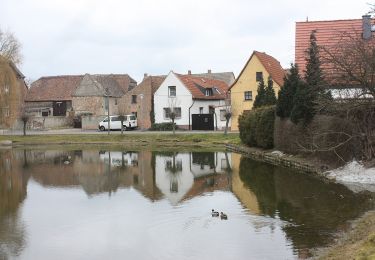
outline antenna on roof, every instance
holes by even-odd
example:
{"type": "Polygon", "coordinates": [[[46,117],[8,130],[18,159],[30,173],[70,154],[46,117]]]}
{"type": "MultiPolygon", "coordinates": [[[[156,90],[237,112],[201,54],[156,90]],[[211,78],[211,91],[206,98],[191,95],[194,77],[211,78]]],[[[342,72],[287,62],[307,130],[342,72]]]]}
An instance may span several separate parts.
{"type": "Polygon", "coordinates": [[[307,15],[306,20],[306,22],[309,22],[308,17],[307,15]]]}

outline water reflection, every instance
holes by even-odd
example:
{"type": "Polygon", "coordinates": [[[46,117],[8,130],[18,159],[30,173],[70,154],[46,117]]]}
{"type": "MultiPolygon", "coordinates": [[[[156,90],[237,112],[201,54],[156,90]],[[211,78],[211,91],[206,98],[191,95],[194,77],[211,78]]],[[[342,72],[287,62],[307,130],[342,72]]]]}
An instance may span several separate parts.
{"type": "MultiPolygon", "coordinates": [[[[209,239],[225,234],[229,255],[234,249],[236,258],[273,257],[272,251],[267,251],[269,245],[283,258],[309,256],[309,249],[325,245],[330,242],[335,232],[372,207],[373,194],[355,194],[341,185],[331,184],[285,169],[261,163],[227,152],[170,152],[144,151],[52,150],[48,151],[34,150],[0,150],[0,259],[22,255],[26,258],[33,258],[33,248],[39,246],[38,241],[51,236],[46,226],[50,226],[51,230],[60,229],[63,237],[71,237],[73,247],[78,227],[65,234],[66,226],[86,226],[78,220],[83,218],[89,227],[80,232],[81,236],[87,235],[91,240],[90,230],[100,228],[97,218],[106,216],[108,223],[117,222],[117,215],[121,216],[122,222],[118,224],[116,234],[123,239],[126,234],[137,237],[141,241],[150,239],[148,230],[154,230],[160,237],[154,237],[151,242],[156,246],[160,243],[174,243],[170,238],[177,229],[189,238],[189,252],[196,252],[198,260],[207,251],[209,260],[214,255],[218,260],[224,257],[215,251],[209,251],[216,246],[209,239]],[[209,215],[211,207],[219,207],[229,211],[229,222],[211,229],[211,225],[218,225],[209,215]],[[197,250],[193,243],[204,244],[205,248],[197,250]],[[54,208],[50,212],[42,208],[44,204],[54,208]],[[109,197],[113,202],[102,200],[109,197]],[[81,216],[76,219],[70,214],[81,216]],[[205,229],[210,229],[210,233],[206,233],[205,229]],[[59,216],[53,213],[59,211],[59,216]]],[[[189,255],[186,250],[176,251],[174,256],[189,255]]],[[[66,245],[66,239],[61,238],[54,243],[66,245]]],[[[113,250],[112,245],[108,245],[102,250],[113,250]]],[[[142,251],[143,246],[133,246],[142,251]]],[[[164,259],[160,253],[156,258],[164,259]]],[[[139,257],[134,251],[133,257],[139,257]]]]}

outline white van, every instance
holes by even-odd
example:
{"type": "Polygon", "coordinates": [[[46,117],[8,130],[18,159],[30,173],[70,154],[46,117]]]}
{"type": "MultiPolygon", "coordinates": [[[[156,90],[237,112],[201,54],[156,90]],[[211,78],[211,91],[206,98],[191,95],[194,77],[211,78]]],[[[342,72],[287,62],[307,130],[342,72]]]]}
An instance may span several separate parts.
{"type": "MultiPolygon", "coordinates": [[[[124,116],[123,125],[123,130],[133,129],[137,128],[137,120],[135,116],[136,115],[126,115],[124,116]]],[[[110,116],[110,129],[113,130],[120,130],[121,128],[121,123],[120,116],[116,115],[112,116],[110,116]]],[[[108,117],[107,117],[99,123],[99,130],[104,131],[108,129],[108,117]]]]}

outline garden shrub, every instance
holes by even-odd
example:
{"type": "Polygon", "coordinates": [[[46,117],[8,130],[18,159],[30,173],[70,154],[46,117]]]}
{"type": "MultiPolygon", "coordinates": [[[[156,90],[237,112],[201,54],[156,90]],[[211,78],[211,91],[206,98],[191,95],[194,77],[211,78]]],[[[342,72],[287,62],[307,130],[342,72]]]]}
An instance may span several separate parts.
{"type": "Polygon", "coordinates": [[[275,119],[275,106],[268,106],[252,110],[243,114],[239,118],[239,122],[240,138],[243,143],[250,146],[254,147],[258,147],[262,148],[267,149],[273,148],[274,123],[275,119]]]}
{"type": "MultiPolygon", "coordinates": [[[[165,123],[156,123],[152,124],[151,128],[148,130],[155,131],[172,131],[173,129],[173,124],[172,122],[169,122],[165,123]]],[[[175,129],[177,130],[178,128],[176,125],[175,129]]]]}

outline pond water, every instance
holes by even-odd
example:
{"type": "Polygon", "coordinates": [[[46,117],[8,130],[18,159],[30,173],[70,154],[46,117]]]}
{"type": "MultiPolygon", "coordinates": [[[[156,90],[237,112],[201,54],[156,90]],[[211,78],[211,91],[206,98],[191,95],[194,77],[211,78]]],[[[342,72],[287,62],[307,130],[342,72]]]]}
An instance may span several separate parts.
{"type": "Polygon", "coordinates": [[[92,149],[80,150],[14,150],[0,150],[0,259],[294,259],[309,257],[312,249],[328,245],[338,231],[347,227],[348,223],[374,207],[374,193],[354,193],[342,185],[329,183],[291,170],[254,161],[235,153],[216,152],[101,151],[92,149]],[[228,216],[227,221],[211,215],[211,209],[225,212],[228,216]]]}

